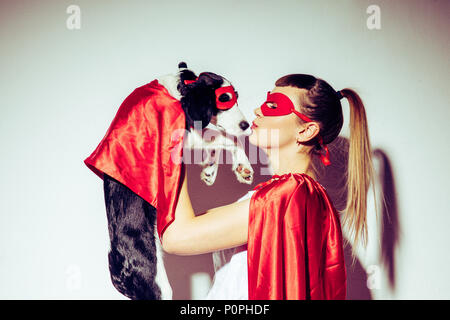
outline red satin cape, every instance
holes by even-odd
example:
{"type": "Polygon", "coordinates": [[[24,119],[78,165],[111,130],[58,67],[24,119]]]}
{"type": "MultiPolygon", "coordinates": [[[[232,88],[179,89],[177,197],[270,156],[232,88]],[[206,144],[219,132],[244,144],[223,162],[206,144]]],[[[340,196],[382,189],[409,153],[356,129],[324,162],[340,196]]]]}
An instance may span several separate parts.
{"type": "Polygon", "coordinates": [[[256,192],[251,196],[250,204],[248,238],[248,287],[250,300],[345,299],[346,295],[346,275],[341,228],[338,213],[329,198],[323,186],[306,174],[296,173],[289,173],[255,186],[256,192]]]}
{"type": "Polygon", "coordinates": [[[171,96],[165,87],[159,84],[156,79],[149,83],[136,89],[124,100],[104,137],[91,155],[84,160],[85,164],[102,179],[105,173],[122,183],[157,209],[157,227],[160,238],[163,232],[173,220],[181,183],[180,179],[182,152],[182,145],[185,129],[185,115],[180,102],[171,96]]]}

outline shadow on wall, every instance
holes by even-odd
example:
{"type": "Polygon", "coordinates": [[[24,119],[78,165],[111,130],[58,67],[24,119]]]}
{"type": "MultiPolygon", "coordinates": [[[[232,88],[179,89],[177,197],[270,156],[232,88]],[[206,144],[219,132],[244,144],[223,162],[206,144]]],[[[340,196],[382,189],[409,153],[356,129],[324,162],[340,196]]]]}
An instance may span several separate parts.
{"type": "MultiPolygon", "coordinates": [[[[388,281],[391,290],[395,289],[395,269],[394,252],[398,242],[399,227],[398,222],[398,215],[395,194],[395,186],[390,164],[386,155],[381,150],[377,149],[373,153],[374,160],[378,158],[381,165],[378,180],[381,184],[380,191],[377,196],[377,202],[384,198],[385,203],[381,208],[381,223],[379,236],[381,237],[381,251],[379,259],[388,272],[388,281]]],[[[338,211],[343,211],[346,205],[347,191],[345,187],[345,173],[348,167],[348,150],[349,144],[348,139],[340,136],[328,145],[330,152],[330,158],[332,165],[324,169],[316,158],[314,161],[315,165],[319,168],[317,180],[326,188],[328,194],[332,200],[335,207],[338,211]]],[[[352,249],[350,244],[345,244],[345,256],[347,272],[347,299],[352,300],[367,300],[373,298],[367,284],[367,273],[357,258],[353,265],[351,253],[352,249]]]]}
{"type": "MultiPolygon", "coordinates": [[[[207,186],[200,178],[201,166],[193,164],[187,166],[188,174],[188,187],[193,207],[196,214],[202,213],[209,209],[231,203],[237,200],[258,184],[268,180],[269,176],[260,173],[268,167],[260,164],[267,164],[267,158],[263,151],[258,150],[258,164],[253,165],[255,175],[252,185],[241,184],[237,181],[230,164],[220,164],[216,182],[211,186],[207,186]]],[[[395,289],[395,269],[394,252],[398,242],[398,217],[393,177],[387,156],[380,150],[374,151],[374,157],[380,159],[381,167],[379,180],[381,184],[381,195],[380,199],[384,197],[385,203],[381,210],[382,217],[381,236],[381,260],[388,271],[389,282],[391,289],[395,289]]],[[[331,165],[325,169],[316,158],[313,163],[319,168],[317,180],[325,187],[337,210],[342,211],[346,204],[345,173],[347,169],[348,155],[348,139],[339,136],[333,143],[329,144],[331,165]]],[[[173,290],[173,299],[192,299],[191,276],[200,272],[209,274],[213,280],[214,272],[211,254],[192,256],[179,256],[166,254],[165,261],[166,270],[173,290]]],[[[354,300],[368,300],[373,298],[367,286],[367,274],[360,262],[356,259],[352,266],[351,246],[345,245],[345,255],[347,271],[347,299],[354,300]]],[[[248,137],[242,137],[244,145],[248,155],[248,137]]]]}
{"type": "Polygon", "coordinates": [[[398,211],[395,184],[391,166],[387,156],[383,151],[376,149],[374,152],[374,156],[380,160],[380,177],[382,194],[382,198],[384,198],[384,204],[381,209],[382,215],[382,224],[381,243],[382,247],[381,260],[388,272],[388,282],[391,290],[395,290],[395,250],[399,243],[400,225],[399,226],[398,211]]]}

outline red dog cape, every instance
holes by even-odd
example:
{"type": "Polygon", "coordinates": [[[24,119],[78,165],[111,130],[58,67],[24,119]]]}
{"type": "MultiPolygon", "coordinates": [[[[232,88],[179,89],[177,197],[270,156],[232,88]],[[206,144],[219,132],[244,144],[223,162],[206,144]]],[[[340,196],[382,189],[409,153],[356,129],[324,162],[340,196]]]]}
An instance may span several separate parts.
{"type": "Polygon", "coordinates": [[[346,299],[346,273],[343,249],[341,228],[338,214],[323,187],[308,175],[297,173],[290,173],[279,176],[275,175],[272,179],[256,186],[257,191],[251,197],[250,204],[248,238],[248,280],[249,300],[330,299],[346,299]]]}
{"type": "Polygon", "coordinates": [[[94,151],[84,162],[93,172],[103,179],[103,172],[122,183],[157,209],[157,227],[160,238],[165,229],[173,220],[179,191],[182,153],[182,145],[185,129],[185,115],[180,102],[169,94],[167,90],[155,80],[136,89],[124,100],[103,139],[94,151]]]}

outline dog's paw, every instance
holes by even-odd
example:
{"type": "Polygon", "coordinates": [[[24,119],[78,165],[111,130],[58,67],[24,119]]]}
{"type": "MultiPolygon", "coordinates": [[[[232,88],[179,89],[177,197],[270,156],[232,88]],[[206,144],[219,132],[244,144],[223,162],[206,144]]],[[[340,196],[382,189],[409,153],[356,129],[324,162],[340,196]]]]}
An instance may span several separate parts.
{"type": "Polygon", "coordinates": [[[254,171],[250,164],[246,164],[238,163],[233,169],[234,172],[239,182],[243,183],[250,184],[253,182],[254,171]]]}
{"type": "Polygon", "coordinates": [[[203,180],[204,181],[206,185],[210,186],[215,182],[217,175],[218,168],[218,164],[213,162],[212,162],[203,167],[203,169],[200,175],[202,181],[203,180]]]}

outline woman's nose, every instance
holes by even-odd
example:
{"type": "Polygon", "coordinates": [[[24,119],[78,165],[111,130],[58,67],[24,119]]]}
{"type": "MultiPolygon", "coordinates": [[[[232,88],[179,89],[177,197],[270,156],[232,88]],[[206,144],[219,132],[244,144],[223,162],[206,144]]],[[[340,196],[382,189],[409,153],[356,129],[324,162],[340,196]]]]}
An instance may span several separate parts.
{"type": "Polygon", "coordinates": [[[261,111],[261,107],[257,107],[259,108],[254,109],[254,113],[257,117],[261,117],[262,115],[261,111]]]}

